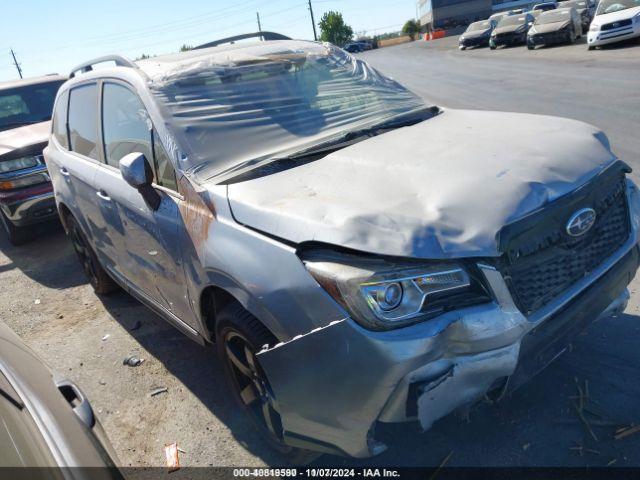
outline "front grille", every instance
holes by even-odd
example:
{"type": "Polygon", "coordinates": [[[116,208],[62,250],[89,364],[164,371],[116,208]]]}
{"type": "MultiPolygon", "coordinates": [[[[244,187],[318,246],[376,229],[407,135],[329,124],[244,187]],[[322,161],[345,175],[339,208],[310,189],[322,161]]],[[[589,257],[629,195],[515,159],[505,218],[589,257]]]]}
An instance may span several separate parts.
{"type": "Polygon", "coordinates": [[[566,32],[562,31],[558,32],[551,32],[542,34],[538,34],[534,35],[532,40],[536,43],[548,43],[563,42],[568,41],[568,37],[566,32]]]}
{"type": "Polygon", "coordinates": [[[514,32],[511,32],[507,33],[497,34],[495,37],[496,41],[503,42],[511,42],[516,40],[520,38],[522,34],[512,33],[514,32]]]}
{"type": "Polygon", "coordinates": [[[625,19],[623,20],[622,20],[606,24],[603,24],[600,29],[602,31],[606,31],[631,25],[633,20],[629,19],[625,19]]]}
{"type": "MultiPolygon", "coordinates": [[[[582,197],[579,202],[570,202],[565,206],[556,209],[551,203],[548,212],[558,221],[549,221],[550,228],[546,229],[538,227],[534,235],[528,237],[524,234],[516,248],[507,251],[501,270],[518,306],[525,315],[529,315],[550,302],[565,290],[590,273],[624,244],[630,234],[630,226],[626,194],[626,184],[623,176],[617,175],[604,191],[600,189],[589,196],[586,204],[582,197]],[[578,207],[591,207],[597,212],[596,223],[583,237],[570,237],[565,230],[566,221],[577,210],[576,203],[578,207]]],[[[543,216],[541,222],[545,221],[543,216]]]]}

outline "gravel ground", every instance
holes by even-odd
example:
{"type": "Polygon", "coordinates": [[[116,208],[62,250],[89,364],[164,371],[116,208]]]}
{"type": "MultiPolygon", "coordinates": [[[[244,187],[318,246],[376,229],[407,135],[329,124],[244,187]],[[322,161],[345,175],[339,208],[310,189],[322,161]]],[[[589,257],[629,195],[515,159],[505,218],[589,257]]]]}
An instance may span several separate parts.
{"type": "MultiPolygon", "coordinates": [[[[182,466],[233,465],[279,465],[281,460],[264,448],[246,420],[234,408],[213,350],[193,343],[123,292],[98,299],[85,280],[69,243],[58,225],[46,225],[34,231],[34,241],[20,248],[11,247],[0,235],[0,310],[2,317],[50,366],[77,383],[87,393],[124,466],[163,465],[163,444],[177,441],[182,451],[182,466]],[[140,367],[124,367],[122,360],[132,353],[146,360],[140,367]],[[166,387],[168,392],[149,396],[154,387],[166,387]]],[[[452,451],[448,465],[527,466],[629,465],[640,466],[640,434],[616,441],[612,438],[617,426],[640,422],[640,363],[637,279],[632,284],[632,300],[624,315],[597,322],[574,343],[573,349],[516,394],[496,405],[482,405],[466,418],[450,416],[422,435],[412,423],[383,432],[391,448],[379,457],[361,462],[324,455],[317,465],[437,465],[452,451]],[[589,385],[592,424],[597,441],[587,433],[572,411],[571,397],[577,394],[577,385],[589,385]],[[583,445],[598,453],[578,451],[576,446],[583,445]]],[[[637,82],[640,59],[636,45],[587,53],[584,45],[529,52],[525,49],[457,51],[455,38],[388,48],[362,55],[375,65],[439,104],[451,107],[484,108],[562,114],[601,125],[609,134],[616,149],[632,166],[637,160],[638,143],[637,130],[640,100],[637,82]]]]}

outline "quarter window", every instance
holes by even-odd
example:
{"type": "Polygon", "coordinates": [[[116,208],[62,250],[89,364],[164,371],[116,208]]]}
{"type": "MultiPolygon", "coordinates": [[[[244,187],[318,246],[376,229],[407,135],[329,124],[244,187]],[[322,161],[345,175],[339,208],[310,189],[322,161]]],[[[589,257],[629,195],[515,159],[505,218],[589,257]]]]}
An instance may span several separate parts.
{"type": "Polygon", "coordinates": [[[98,131],[97,114],[98,116],[97,87],[96,83],[77,87],[71,90],[69,105],[69,137],[71,150],[85,156],[95,159],[99,159],[98,150],[98,131]]]}
{"type": "Polygon", "coordinates": [[[169,157],[165,149],[159,140],[156,132],[154,129],[154,166],[156,181],[157,184],[173,190],[177,191],[176,175],[169,157]]]}
{"type": "Polygon", "coordinates": [[[136,152],[144,154],[150,163],[153,158],[151,135],[151,124],[147,112],[139,98],[127,88],[118,84],[110,83],[105,83],[103,91],[103,132],[106,163],[118,168],[120,159],[129,153],[136,152]]]}
{"type": "Polygon", "coordinates": [[[68,91],[64,91],[59,97],[55,107],[55,111],[53,117],[53,134],[56,139],[65,149],[68,148],[67,125],[67,116],[69,95],[68,91]]]}

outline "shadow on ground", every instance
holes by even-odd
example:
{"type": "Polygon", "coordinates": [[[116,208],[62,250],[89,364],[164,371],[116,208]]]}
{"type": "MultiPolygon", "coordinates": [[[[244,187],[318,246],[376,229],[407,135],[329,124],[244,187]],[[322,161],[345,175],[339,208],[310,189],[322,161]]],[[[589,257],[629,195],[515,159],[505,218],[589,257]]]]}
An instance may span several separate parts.
{"type": "Polygon", "coordinates": [[[16,268],[20,269],[23,273],[35,281],[47,287],[55,289],[65,289],[86,283],[86,279],[78,266],[77,259],[73,253],[72,247],[65,234],[62,225],[57,220],[35,225],[29,227],[30,241],[22,246],[15,247],[9,244],[3,232],[0,232],[0,250],[11,262],[0,266],[0,273],[16,268]],[[52,263],[52,257],[56,258],[52,263]]]}

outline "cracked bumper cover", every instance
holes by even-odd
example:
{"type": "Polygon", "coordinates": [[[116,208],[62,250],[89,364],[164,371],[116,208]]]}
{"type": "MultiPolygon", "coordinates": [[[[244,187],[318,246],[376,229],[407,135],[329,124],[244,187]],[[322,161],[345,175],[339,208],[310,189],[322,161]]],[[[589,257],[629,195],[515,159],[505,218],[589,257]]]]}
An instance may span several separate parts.
{"type": "Polygon", "coordinates": [[[558,356],[581,330],[597,319],[624,310],[629,296],[626,287],[636,273],[639,258],[637,240],[640,206],[637,190],[631,185],[628,192],[632,221],[632,235],[624,246],[590,275],[572,287],[543,311],[526,318],[515,306],[500,273],[488,267],[482,269],[495,297],[494,302],[447,313],[429,321],[392,331],[378,332],[366,330],[350,319],[340,320],[258,353],[258,357],[269,379],[282,419],[285,441],[293,446],[365,458],[381,452],[385,447],[374,439],[375,422],[398,422],[418,419],[425,430],[438,419],[459,408],[475,403],[497,384],[516,388],[558,356]]]}

